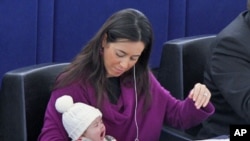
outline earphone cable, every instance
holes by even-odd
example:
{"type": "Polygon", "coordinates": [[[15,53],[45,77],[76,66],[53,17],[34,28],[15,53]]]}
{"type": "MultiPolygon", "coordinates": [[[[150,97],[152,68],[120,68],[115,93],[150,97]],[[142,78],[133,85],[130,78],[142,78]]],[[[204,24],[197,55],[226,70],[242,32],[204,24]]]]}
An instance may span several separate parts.
{"type": "Polygon", "coordinates": [[[135,95],[135,108],[134,113],[135,111],[134,115],[136,115],[134,117],[136,129],[136,136],[135,141],[139,141],[139,129],[137,121],[137,105],[138,103],[137,96],[138,98],[137,93],[137,89],[136,80],[135,69],[135,65],[133,68],[134,81],[135,95]]]}

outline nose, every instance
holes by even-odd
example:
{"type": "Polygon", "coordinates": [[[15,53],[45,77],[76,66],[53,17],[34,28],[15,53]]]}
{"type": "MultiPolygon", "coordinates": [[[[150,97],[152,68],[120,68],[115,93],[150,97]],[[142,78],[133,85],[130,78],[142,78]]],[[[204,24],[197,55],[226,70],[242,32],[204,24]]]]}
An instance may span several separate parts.
{"type": "Polygon", "coordinates": [[[120,64],[123,69],[127,69],[129,66],[129,60],[128,59],[125,59],[121,60],[120,64]]]}
{"type": "Polygon", "coordinates": [[[105,130],[105,125],[103,123],[100,125],[101,127],[102,130],[104,128],[105,130]]]}

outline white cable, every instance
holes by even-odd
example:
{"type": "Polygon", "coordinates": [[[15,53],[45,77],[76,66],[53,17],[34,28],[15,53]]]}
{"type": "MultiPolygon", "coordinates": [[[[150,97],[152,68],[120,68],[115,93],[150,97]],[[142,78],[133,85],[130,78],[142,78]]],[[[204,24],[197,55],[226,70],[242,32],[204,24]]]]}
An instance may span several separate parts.
{"type": "Polygon", "coordinates": [[[137,103],[138,105],[137,98],[137,89],[136,80],[135,69],[135,65],[133,68],[134,81],[135,95],[135,108],[134,113],[135,111],[134,115],[135,114],[134,118],[135,122],[136,130],[136,136],[135,141],[139,141],[139,129],[137,121],[137,103]]]}

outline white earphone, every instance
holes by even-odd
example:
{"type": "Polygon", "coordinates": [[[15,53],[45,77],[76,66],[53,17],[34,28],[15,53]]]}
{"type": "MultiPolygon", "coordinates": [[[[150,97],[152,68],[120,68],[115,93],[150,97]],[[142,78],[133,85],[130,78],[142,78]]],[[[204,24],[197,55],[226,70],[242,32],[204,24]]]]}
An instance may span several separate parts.
{"type": "Polygon", "coordinates": [[[136,129],[136,136],[135,141],[139,141],[139,129],[137,119],[137,112],[138,100],[137,91],[136,78],[135,69],[135,65],[133,68],[133,74],[134,82],[135,96],[135,105],[134,114],[135,116],[134,117],[136,129]]]}

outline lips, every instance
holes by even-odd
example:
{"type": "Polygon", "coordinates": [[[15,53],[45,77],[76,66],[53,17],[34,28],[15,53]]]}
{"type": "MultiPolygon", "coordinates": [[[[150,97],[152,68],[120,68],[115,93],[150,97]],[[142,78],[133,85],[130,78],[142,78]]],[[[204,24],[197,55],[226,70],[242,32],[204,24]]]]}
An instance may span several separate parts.
{"type": "Polygon", "coordinates": [[[114,68],[116,73],[119,73],[120,74],[124,72],[124,70],[120,69],[114,68]]]}
{"type": "Polygon", "coordinates": [[[104,140],[105,136],[105,131],[101,132],[101,136],[100,134],[101,140],[104,140]]]}

